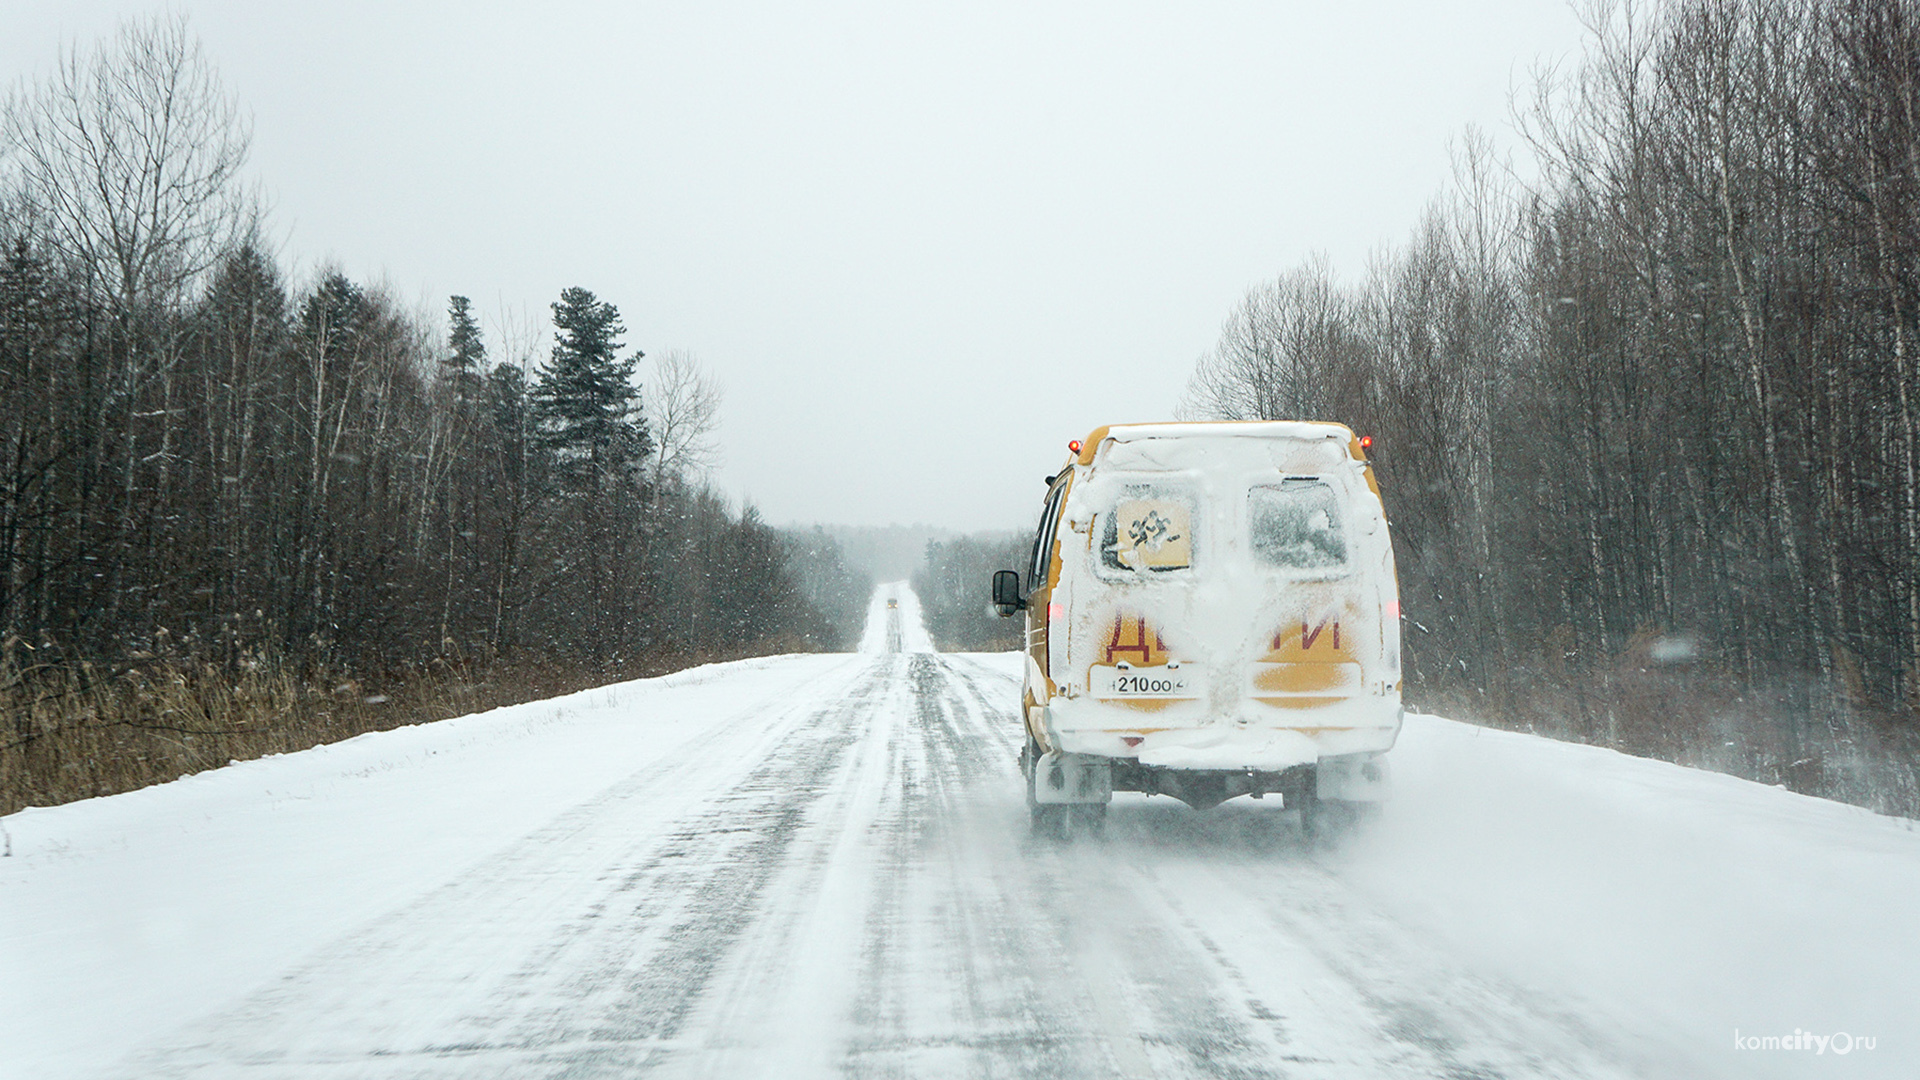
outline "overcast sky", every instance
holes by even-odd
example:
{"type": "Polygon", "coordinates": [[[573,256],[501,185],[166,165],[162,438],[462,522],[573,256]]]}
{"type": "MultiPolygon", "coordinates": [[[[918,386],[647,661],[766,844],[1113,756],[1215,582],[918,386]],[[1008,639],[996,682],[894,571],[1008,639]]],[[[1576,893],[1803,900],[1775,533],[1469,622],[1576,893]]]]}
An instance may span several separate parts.
{"type": "MultiPolygon", "coordinates": [[[[1194,364],[1246,288],[1324,250],[1344,276],[1358,277],[1370,251],[1399,242],[1449,176],[1449,144],[1471,123],[1510,147],[1509,94],[1535,66],[1577,54],[1580,25],[1562,0],[1367,3],[969,4],[835,3],[263,3],[223,0],[179,6],[254,122],[253,172],[269,195],[285,257],[303,276],[327,261],[437,314],[451,292],[471,295],[497,341],[502,314],[543,321],[562,287],[581,284],[621,307],[633,348],[690,351],[725,384],[718,484],[777,522],[923,523],[962,529],[1027,526],[1068,441],[1103,423],[1169,418],[1194,364]]],[[[9,0],[0,14],[0,62],[9,81],[49,69],[63,41],[89,41],[154,5],[96,0],[9,0]]]]}

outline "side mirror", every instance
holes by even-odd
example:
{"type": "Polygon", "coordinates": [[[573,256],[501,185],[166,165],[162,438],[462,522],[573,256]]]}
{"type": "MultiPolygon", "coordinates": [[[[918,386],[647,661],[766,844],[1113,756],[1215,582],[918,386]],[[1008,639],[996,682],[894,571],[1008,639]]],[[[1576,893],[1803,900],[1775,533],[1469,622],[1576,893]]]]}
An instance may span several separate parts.
{"type": "Polygon", "coordinates": [[[994,573],[992,580],[992,604],[998,614],[1003,617],[1009,617],[1028,606],[1026,600],[1021,596],[1020,575],[1016,570],[1002,570],[994,573]]]}

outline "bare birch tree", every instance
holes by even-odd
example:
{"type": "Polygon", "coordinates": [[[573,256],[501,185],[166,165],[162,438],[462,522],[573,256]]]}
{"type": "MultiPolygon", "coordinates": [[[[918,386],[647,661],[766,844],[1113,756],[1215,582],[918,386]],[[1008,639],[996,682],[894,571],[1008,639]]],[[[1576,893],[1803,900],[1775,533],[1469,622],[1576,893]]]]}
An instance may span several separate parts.
{"type": "Polygon", "coordinates": [[[184,14],[124,22],[113,39],[87,52],[72,44],[46,81],[14,87],[0,113],[0,140],[12,154],[29,217],[47,228],[46,241],[86,273],[98,296],[122,312],[173,299],[182,286],[212,265],[231,245],[253,207],[239,180],[250,146],[250,126],[189,31],[184,14]]]}
{"type": "Polygon", "coordinates": [[[694,481],[718,464],[718,446],[715,435],[722,392],[717,380],[689,353],[671,349],[654,361],[643,400],[650,431],[657,444],[651,471],[656,491],[672,480],[694,481]]]}

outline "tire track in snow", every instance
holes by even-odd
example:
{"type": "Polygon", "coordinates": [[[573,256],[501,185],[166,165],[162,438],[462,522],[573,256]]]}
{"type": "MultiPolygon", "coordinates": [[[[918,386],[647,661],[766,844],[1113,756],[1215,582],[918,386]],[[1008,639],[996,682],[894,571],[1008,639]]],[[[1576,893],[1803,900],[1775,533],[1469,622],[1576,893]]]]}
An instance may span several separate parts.
{"type": "MultiPolygon", "coordinates": [[[[1065,846],[1048,841],[1026,841],[1019,861],[1044,892],[1029,901],[1041,905],[1026,917],[1046,919],[1052,936],[1061,943],[1082,1002],[1082,1027],[1100,1034],[1110,1075],[1277,1077],[1267,1063],[1285,1054],[1230,1007],[1219,992],[1221,978],[1194,959],[1192,946],[1151,902],[1153,893],[1140,887],[1124,845],[1085,840],[1065,846]]],[[[1019,680],[969,661],[965,689],[983,716],[992,716],[1003,776],[1000,783],[1020,812],[1009,827],[1026,832],[1018,771],[1012,764],[1022,735],[1017,709],[1019,680]]],[[[1116,819],[1139,807],[1123,805],[1116,819]]]]}
{"type": "Polygon", "coordinates": [[[905,654],[878,654],[873,658],[874,687],[837,719],[839,729],[854,741],[837,770],[828,794],[815,805],[773,880],[753,925],[740,937],[687,1024],[684,1034],[660,1059],[659,1076],[813,1076],[834,1073],[843,1054],[853,986],[848,974],[858,965],[859,932],[871,903],[875,842],[897,818],[897,731],[907,704],[905,674],[912,660],[905,654]]]}
{"type": "MultiPolygon", "coordinates": [[[[1520,991],[1484,980],[1370,907],[1347,887],[1330,867],[1266,808],[1228,806],[1199,816],[1176,806],[1143,806],[1124,822],[1180,854],[1128,862],[1134,893],[1152,899],[1165,926],[1185,942],[1174,950],[1207,970],[1191,972],[1182,985],[1222,987],[1218,1008],[1234,1030],[1266,1031],[1249,1043],[1225,1042],[1238,1055],[1257,1061],[1260,1042],[1272,1047],[1264,1055],[1291,1076],[1524,1077],[1563,1078],[1639,1076],[1639,1069],[1569,1015],[1541,1010],[1520,991]]],[[[1185,1046],[1196,1064],[1219,1048],[1192,1041],[1185,1046]]]]}
{"type": "Polygon", "coordinates": [[[669,846],[624,880],[622,890],[642,898],[612,930],[596,935],[604,950],[596,962],[575,967],[592,973],[590,991],[552,1007],[553,1020],[562,1024],[581,1011],[594,1017],[593,1023],[568,1028],[568,1040],[585,1048],[568,1052],[563,1076],[622,1075],[661,1051],[672,1054],[673,1040],[739,938],[763,918],[769,884],[780,872],[818,803],[834,796],[843,759],[858,740],[858,725],[851,721],[887,688],[876,663],[852,694],[814,712],[777,751],[708,811],[676,832],[669,846]],[[658,947],[644,953],[625,944],[631,931],[658,932],[658,947]],[[649,1046],[647,1057],[636,1063],[624,1046],[649,1046]]]}
{"type": "MultiPolygon", "coordinates": [[[[1639,1069],[1570,1012],[1544,1010],[1521,990],[1481,980],[1369,907],[1338,878],[1339,858],[1315,854],[1277,806],[1240,803],[1199,814],[1169,800],[1132,798],[1115,805],[1107,842],[1056,850],[1071,887],[1058,899],[1078,912],[1099,914],[1067,928],[1081,936],[1088,983],[1113,980],[1143,1033],[1157,1074],[1227,1077],[1284,1076],[1608,1077],[1637,1074],[1639,1069]]],[[[966,689],[1015,734],[1019,724],[1011,706],[986,704],[976,681],[1002,684],[991,691],[1011,703],[1019,682],[975,664],[966,689]]]]}
{"type": "Polygon", "coordinates": [[[1065,977],[1071,968],[1058,940],[1037,917],[1050,908],[1019,869],[1017,839],[1024,830],[1024,808],[996,794],[1018,790],[1002,715],[986,711],[983,698],[945,657],[918,653],[911,663],[912,705],[909,724],[902,734],[899,817],[890,831],[866,932],[867,943],[844,1071],[854,1077],[914,1077],[952,1071],[979,1075],[1112,1076],[1097,1033],[1086,1029],[1084,993],[1065,977]]]}

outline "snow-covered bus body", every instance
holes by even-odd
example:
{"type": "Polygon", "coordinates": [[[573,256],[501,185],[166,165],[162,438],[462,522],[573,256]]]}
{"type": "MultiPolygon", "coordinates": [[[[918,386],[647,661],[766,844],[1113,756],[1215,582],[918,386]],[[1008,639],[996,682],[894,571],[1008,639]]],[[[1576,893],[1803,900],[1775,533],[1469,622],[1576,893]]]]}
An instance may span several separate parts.
{"type": "Polygon", "coordinates": [[[1073,446],[1066,468],[1051,478],[1029,567],[995,575],[994,602],[1004,616],[1025,609],[1027,657],[1023,696],[1028,740],[1022,760],[1035,827],[1101,818],[1113,790],[1170,794],[1200,809],[1241,794],[1278,794],[1316,830],[1343,824],[1386,795],[1385,752],[1393,746],[1402,717],[1397,583],[1387,521],[1362,441],[1340,424],[1295,422],[1141,424],[1100,428],[1073,446]]]}

